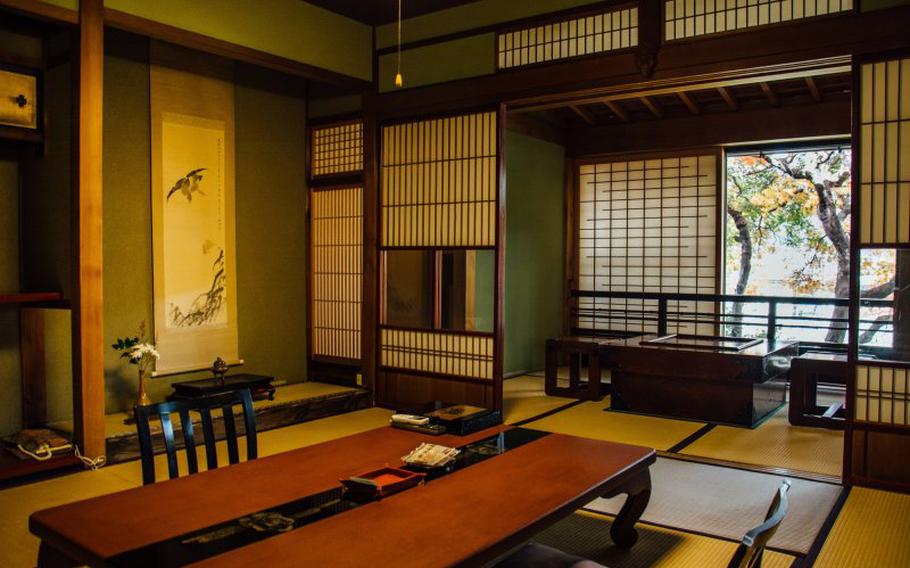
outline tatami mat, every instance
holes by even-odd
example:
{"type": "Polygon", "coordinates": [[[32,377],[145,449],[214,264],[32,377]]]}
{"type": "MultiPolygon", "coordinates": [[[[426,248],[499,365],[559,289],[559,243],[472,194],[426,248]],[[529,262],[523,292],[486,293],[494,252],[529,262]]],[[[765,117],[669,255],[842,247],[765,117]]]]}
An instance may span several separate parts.
{"type": "MultiPolygon", "coordinates": [[[[763,521],[772,498],[785,477],[665,458],[659,458],[651,468],[652,484],[652,495],[642,521],[738,541],[749,530],[763,521]]],[[[792,485],[788,495],[790,507],[787,516],[770,544],[774,548],[801,555],[808,553],[813,542],[842,491],[839,485],[795,479],[791,479],[792,485]]],[[[613,515],[617,514],[625,500],[624,495],[610,499],[597,499],[585,508],[613,515]]]]}
{"type": "Polygon", "coordinates": [[[510,424],[528,419],[555,410],[572,402],[575,399],[546,396],[544,388],[544,378],[536,376],[525,375],[508,379],[503,382],[503,417],[505,422],[510,424]]]}
{"type": "Polygon", "coordinates": [[[777,467],[840,476],[842,471],[843,431],[818,428],[796,427],[789,425],[786,405],[769,419],[755,429],[741,428],[729,426],[718,426],[683,449],[681,453],[748,464],[777,467]]]}
{"type": "MultiPolygon", "coordinates": [[[[141,465],[135,461],[100,468],[96,471],[85,471],[0,491],[0,567],[33,567],[37,557],[38,540],[27,531],[28,517],[34,511],[96,496],[141,486],[141,465]]],[[[392,413],[384,409],[371,408],[260,433],[258,437],[260,457],[326,441],[386,425],[392,413]]],[[[167,469],[164,455],[156,456],[156,469],[159,479],[167,479],[167,469]]],[[[220,463],[227,463],[225,443],[221,441],[218,445],[220,463]]],[[[186,472],[184,453],[179,452],[181,473],[186,472]]]]}
{"type": "Polygon", "coordinates": [[[817,568],[894,568],[910,566],[910,495],[887,492],[858,487],[853,487],[814,565],[817,568]]]}
{"type": "Polygon", "coordinates": [[[650,447],[660,450],[667,450],[703,427],[705,423],[660,418],[616,412],[604,411],[609,405],[609,398],[596,402],[586,402],[537,421],[526,424],[524,427],[596,439],[650,447]]]}
{"type": "MultiPolygon", "coordinates": [[[[611,568],[725,568],[738,545],[732,542],[640,524],[636,526],[640,540],[630,549],[624,550],[614,546],[609,536],[610,519],[605,516],[582,512],[574,514],[539,534],[533,540],[579,556],[593,560],[611,568]]],[[[792,565],[794,558],[784,554],[768,551],[763,558],[763,568],[785,568],[792,565]]]]}

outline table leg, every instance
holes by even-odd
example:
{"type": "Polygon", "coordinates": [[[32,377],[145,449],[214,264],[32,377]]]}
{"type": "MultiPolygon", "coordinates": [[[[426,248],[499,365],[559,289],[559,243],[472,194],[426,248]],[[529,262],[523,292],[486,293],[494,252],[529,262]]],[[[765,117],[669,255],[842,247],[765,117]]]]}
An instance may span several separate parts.
{"type": "Polygon", "coordinates": [[[622,508],[610,528],[610,534],[615,544],[622,548],[629,548],[634,545],[638,538],[638,534],[634,526],[641,517],[649,502],[651,491],[651,481],[649,469],[646,469],[633,477],[625,484],[603,497],[608,498],[621,494],[627,494],[627,498],[622,508]]]}
{"type": "Polygon", "coordinates": [[[46,542],[42,541],[39,548],[37,563],[37,568],[71,568],[82,565],[76,561],[57,549],[46,542]]]}

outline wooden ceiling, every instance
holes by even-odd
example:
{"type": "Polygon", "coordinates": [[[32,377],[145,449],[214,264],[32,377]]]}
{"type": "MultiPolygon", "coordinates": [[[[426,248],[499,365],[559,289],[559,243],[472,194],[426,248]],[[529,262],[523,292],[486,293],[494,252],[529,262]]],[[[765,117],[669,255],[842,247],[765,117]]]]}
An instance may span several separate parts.
{"type": "MultiPolygon", "coordinates": [[[[391,23],[397,20],[398,0],[306,0],[307,2],[366,24],[374,26],[391,23]]],[[[478,1],[479,0],[402,0],[402,15],[404,19],[418,16],[478,1]]]]}
{"type": "Polygon", "coordinates": [[[735,82],[728,84],[698,85],[669,92],[665,89],[654,92],[627,93],[603,97],[596,99],[544,105],[548,108],[526,108],[518,112],[528,112],[554,125],[565,128],[580,128],[630,123],[801,105],[809,105],[833,101],[849,101],[852,84],[851,75],[845,72],[763,80],[745,83],[735,82]]]}

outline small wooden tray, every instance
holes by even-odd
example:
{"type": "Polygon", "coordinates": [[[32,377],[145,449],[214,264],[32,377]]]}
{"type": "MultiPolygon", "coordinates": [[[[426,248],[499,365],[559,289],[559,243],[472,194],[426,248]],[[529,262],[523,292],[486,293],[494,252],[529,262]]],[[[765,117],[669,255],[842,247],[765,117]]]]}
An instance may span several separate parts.
{"type": "Polygon", "coordinates": [[[361,497],[372,499],[379,499],[415,486],[423,482],[425,474],[391,467],[385,467],[345,479],[340,480],[347,491],[361,497]]]}

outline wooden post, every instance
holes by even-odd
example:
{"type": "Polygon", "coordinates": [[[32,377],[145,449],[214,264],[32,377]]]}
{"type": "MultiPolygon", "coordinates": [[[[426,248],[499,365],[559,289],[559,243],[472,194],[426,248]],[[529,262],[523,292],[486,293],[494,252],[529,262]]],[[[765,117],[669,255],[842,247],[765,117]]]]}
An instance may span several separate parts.
{"type": "Polygon", "coordinates": [[[47,421],[47,399],[45,341],[45,326],[44,309],[22,307],[20,311],[20,339],[22,398],[22,423],[24,428],[37,428],[44,427],[47,421]]]}
{"type": "Polygon", "coordinates": [[[374,403],[385,399],[378,380],[378,327],[379,323],[378,302],[379,271],[378,230],[379,217],[378,206],[379,184],[378,177],[379,127],[375,113],[370,105],[371,97],[366,96],[368,110],[364,115],[363,130],[364,152],[363,214],[362,218],[363,228],[362,250],[363,260],[362,286],[361,354],[363,386],[372,390],[374,403]]]}
{"type": "Polygon", "coordinates": [[[80,0],[79,27],[78,73],[76,79],[77,115],[75,121],[76,138],[74,188],[75,265],[73,295],[73,387],[75,437],[83,455],[93,458],[105,454],[104,409],[104,360],[102,273],[102,150],[103,76],[103,0],[80,0]]]}

